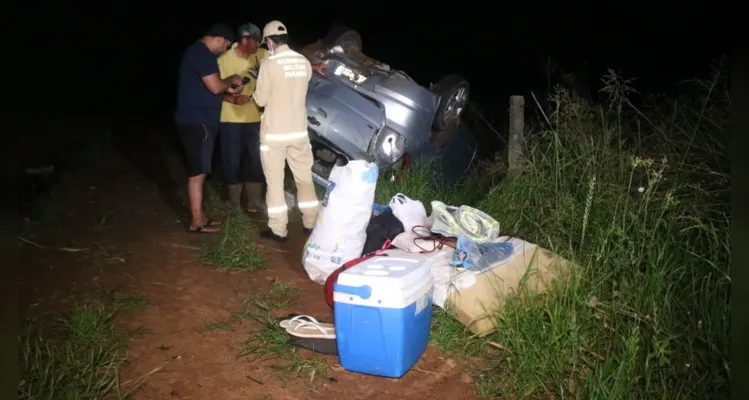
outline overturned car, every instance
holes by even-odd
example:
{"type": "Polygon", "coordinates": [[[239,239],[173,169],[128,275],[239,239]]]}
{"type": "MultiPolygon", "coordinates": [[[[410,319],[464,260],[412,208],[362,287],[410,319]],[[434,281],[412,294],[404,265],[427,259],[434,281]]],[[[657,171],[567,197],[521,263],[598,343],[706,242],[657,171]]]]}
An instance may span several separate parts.
{"type": "Polygon", "coordinates": [[[427,153],[440,149],[451,140],[460,126],[460,116],[467,103],[470,89],[467,81],[456,74],[448,75],[428,88],[421,86],[405,73],[364,55],[361,50],[361,37],[356,31],[342,27],[334,29],[325,39],[298,50],[314,63],[327,63],[325,75],[314,74],[310,81],[307,97],[307,109],[308,129],[315,159],[313,178],[318,184],[327,185],[329,175],[334,165],[345,165],[349,160],[364,159],[375,162],[381,167],[391,166],[401,161],[405,155],[427,153]]]}

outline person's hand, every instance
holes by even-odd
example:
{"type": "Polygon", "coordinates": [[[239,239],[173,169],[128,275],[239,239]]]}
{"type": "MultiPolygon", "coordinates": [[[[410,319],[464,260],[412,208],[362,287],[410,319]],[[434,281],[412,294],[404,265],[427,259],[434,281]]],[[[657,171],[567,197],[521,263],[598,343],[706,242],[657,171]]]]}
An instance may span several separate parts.
{"type": "Polygon", "coordinates": [[[327,64],[321,63],[320,64],[316,64],[311,66],[313,71],[318,73],[319,74],[324,75],[325,71],[327,67],[327,64]]]}
{"type": "Polygon", "coordinates": [[[236,74],[229,77],[230,83],[232,85],[242,85],[242,77],[236,74]]]}
{"type": "Polygon", "coordinates": [[[234,97],[234,104],[239,105],[244,105],[250,102],[250,97],[245,95],[239,95],[234,97]]]}
{"type": "Polygon", "coordinates": [[[240,93],[243,89],[243,85],[239,84],[240,85],[233,85],[227,88],[226,92],[230,94],[235,94],[240,93]]]}

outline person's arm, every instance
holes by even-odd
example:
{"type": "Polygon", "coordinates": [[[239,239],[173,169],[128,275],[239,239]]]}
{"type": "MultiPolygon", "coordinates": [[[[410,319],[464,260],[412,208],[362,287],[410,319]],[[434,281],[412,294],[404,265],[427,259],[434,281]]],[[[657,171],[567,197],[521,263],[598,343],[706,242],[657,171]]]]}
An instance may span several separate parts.
{"type": "Polygon", "coordinates": [[[225,94],[223,97],[223,101],[232,104],[241,106],[247,104],[251,101],[250,97],[246,95],[236,94],[225,94]]]}
{"type": "Polygon", "coordinates": [[[232,74],[228,73],[229,69],[227,65],[227,56],[228,52],[221,54],[217,59],[217,64],[219,76],[220,79],[223,80],[227,78],[232,74]]]}
{"type": "Polygon", "coordinates": [[[203,76],[201,78],[206,87],[214,94],[219,94],[227,91],[232,84],[233,77],[221,80],[218,73],[214,73],[214,74],[203,76]]]}
{"type": "MultiPolygon", "coordinates": [[[[219,77],[222,81],[226,79],[230,76],[226,63],[226,53],[225,53],[218,57],[217,65],[218,64],[219,77]]],[[[223,101],[232,104],[234,103],[234,95],[226,93],[223,96],[223,101]]]]}
{"type": "Polygon", "coordinates": [[[238,78],[241,83],[241,78],[233,76],[228,77],[225,79],[221,79],[218,63],[216,59],[208,55],[201,57],[195,57],[195,65],[198,73],[202,81],[211,93],[218,94],[225,92],[238,78]]]}
{"type": "Polygon", "coordinates": [[[269,64],[272,60],[264,60],[261,64],[256,82],[255,91],[252,96],[256,104],[260,107],[264,107],[267,105],[270,94],[271,87],[270,84],[270,69],[273,67],[269,64]]]}
{"type": "Polygon", "coordinates": [[[323,63],[319,63],[315,64],[311,64],[311,70],[322,75],[324,75],[327,67],[327,64],[323,63]]]}

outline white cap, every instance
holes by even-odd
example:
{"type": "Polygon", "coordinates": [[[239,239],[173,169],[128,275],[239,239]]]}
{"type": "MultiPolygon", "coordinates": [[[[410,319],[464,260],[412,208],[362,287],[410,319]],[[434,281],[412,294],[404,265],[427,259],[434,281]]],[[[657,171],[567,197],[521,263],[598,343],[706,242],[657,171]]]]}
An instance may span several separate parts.
{"type": "Polygon", "coordinates": [[[265,43],[267,37],[270,36],[288,34],[287,30],[284,24],[279,21],[275,20],[268,23],[264,26],[263,33],[262,43],[265,43]]]}

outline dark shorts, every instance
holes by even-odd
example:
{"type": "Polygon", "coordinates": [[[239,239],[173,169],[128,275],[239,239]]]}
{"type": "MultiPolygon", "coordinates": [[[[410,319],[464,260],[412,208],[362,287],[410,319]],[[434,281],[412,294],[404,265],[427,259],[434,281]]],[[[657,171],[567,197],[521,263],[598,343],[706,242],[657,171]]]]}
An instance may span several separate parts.
{"type": "Polygon", "coordinates": [[[188,176],[192,177],[210,173],[215,140],[217,135],[217,128],[211,127],[204,125],[177,125],[178,134],[185,150],[188,176]]]}

